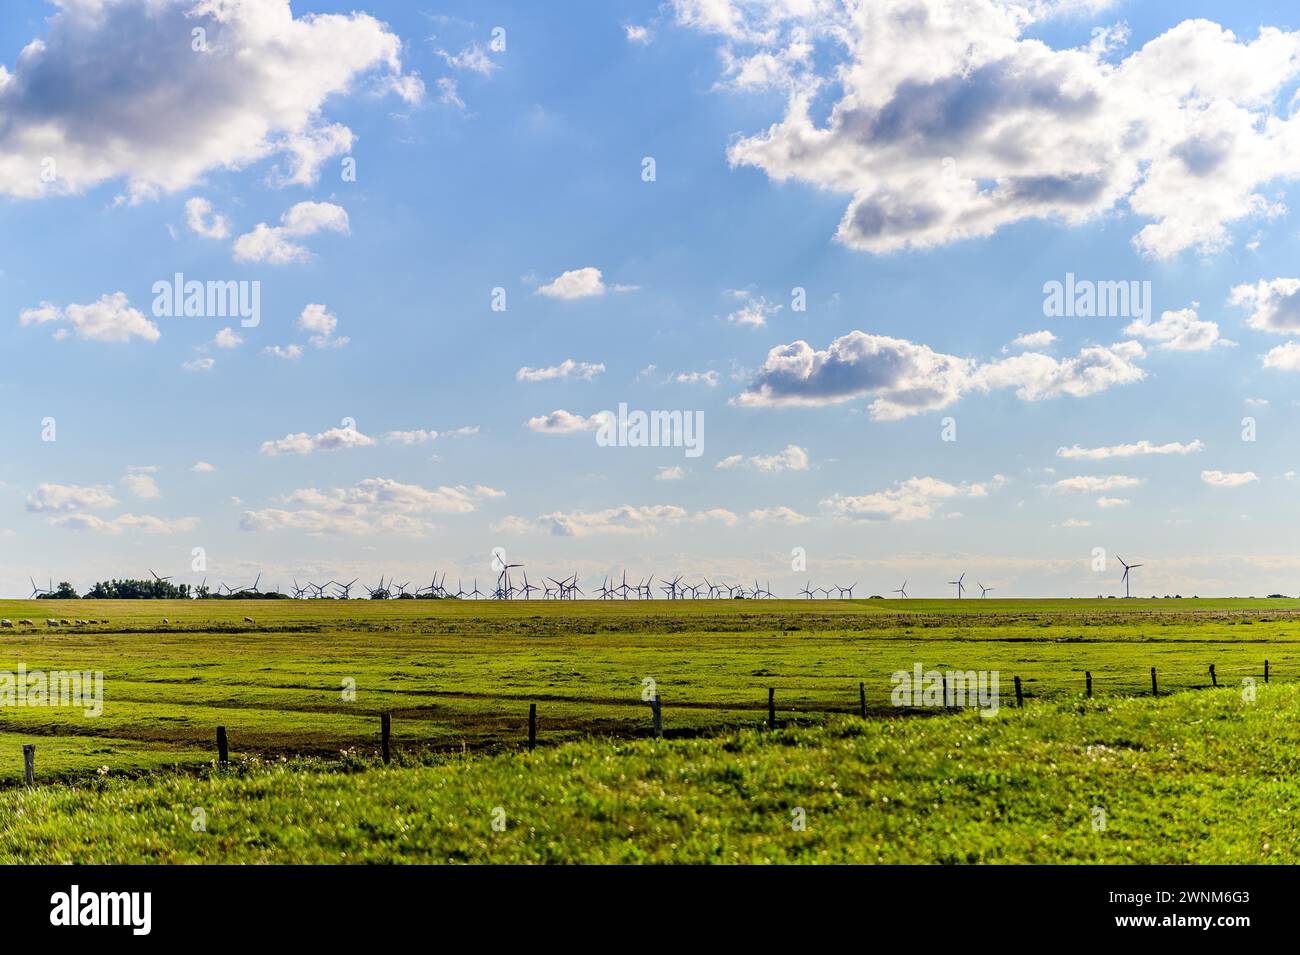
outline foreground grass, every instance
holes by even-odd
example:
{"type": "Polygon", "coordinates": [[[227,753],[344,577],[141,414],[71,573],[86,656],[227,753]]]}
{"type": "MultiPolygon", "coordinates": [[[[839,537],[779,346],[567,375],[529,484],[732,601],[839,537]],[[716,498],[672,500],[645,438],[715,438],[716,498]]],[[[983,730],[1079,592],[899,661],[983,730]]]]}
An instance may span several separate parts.
{"type": "Polygon", "coordinates": [[[1300,861],[1300,687],[1274,684],[1248,703],[1236,689],[1189,692],[1166,698],[1037,703],[984,720],[973,713],[863,721],[834,715],[821,725],[766,731],[742,730],[716,739],[584,741],[526,753],[444,758],[428,766],[247,762],[225,771],[155,775],[147,781],[106,777],[81,787],[49,786],[0,793],[0,863],[679,862],[1051,863],[1055,862],[1242,863],[1300,861]],[[207,831],[192,830],[195,808],[204,811],[207,831]],[[797,809],[806,813],[806,831],[791,827],[797,809]],[[1105,812],[1105,831],[1092,828],[1097,806],[1105,812]],[[505,831],[492,829],[496,809],[504,811],[505,831]]]}
{"type": "Polygon", "coordinates": [[[630,739],[648,736],[651,718],[641,699],[644,679],[653,679],[664,697],[670,735],[710,735],[757,727],[766,715],[767,688],[775,688],[779,718],[809,724],[858,709],[860,681],[870,710],[892,715],[890,674],[914,667],[1000,671],[1005,692],[1018,675],[1031,703],[1077,698],[1089,671],[1098,699],[1150,693],[1149,668],[1157,666],[1162,693],[1204,688],[1212,663],[1223,686],[1261,677],[1268,659],[1274,684],[1300,680],[1300,613],[1295,600],[601,601],[283,601],[0,601],[0,617],[36,623],[0,629],[0,671],[103,671],[104,713],[92,718],[76,707],[0,707],[0,788],[22,781],[21,743],[36,743],[38,780],[93,779],[103,766],[114,773],[200,764],[212,755],[216,726],[226,726],[235,756],[335,758],[344,749],[377,750],[381,713],[392,713],[394,741],[403,751],[452,752],[518,749],[526,738],[529,704],[537,704],[545,744],[611,736],[630,739]],[[46,618],[97,621],[49,629],[46,618]]]}

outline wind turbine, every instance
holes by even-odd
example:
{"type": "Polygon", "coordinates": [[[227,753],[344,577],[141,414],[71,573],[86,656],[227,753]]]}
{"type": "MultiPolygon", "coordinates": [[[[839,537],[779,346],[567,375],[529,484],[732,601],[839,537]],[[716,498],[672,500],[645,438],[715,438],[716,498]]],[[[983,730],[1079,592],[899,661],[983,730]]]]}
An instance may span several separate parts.
{"type": "Polygon", "coordinates": [[[1122,558],[1117,553],[1116,557],[1124,568],[1124,572],[1122,576],[1122,581],[1125,585],[1126,592],[1125,596],[1127,600],[1130,596],[1130,571],[1144,565],[1140,564],[1134,564],[1130,565],[1124,562],[1122,558]]]}
{"type": "Polygon", "coordinates": [[[160,583],[168,581],[172,579],[171,577],[160,577],[154,572],[150,568],[149,572],[154,578],[156,582],[160,583]]]}
{"type": "Polygon", "coordinates": [[[803,595],[808,599],[812,599],[815,591],[810,586],[811,581],[808,581],[803,590],[798,592],[803,595]]]}
{"type": "Polygon", "coordinates": [[[995,588],[986,587],[981,583],[977,581],[977,585],[981,588],[981,599],[986,598],[987,593],[992,591],[995,588]]]}
{"type": "Polygon", "coordinates": [[[836,588],[839,592],[841,600],[847,594],[849,599],[852,599],[852,591],[857,585],[857,581],[854,584],[847,587],[841,587],[837,585],[836,588]]]}
{"type": "Polygon", "coordinates": [[[901,595],[901,598],[906,599],[907,597],[906,591],[905,589],[907,581],[905,580],[901,588],[891,591],[892,592],[901,595]]]}
{"type": "Polygon", "coordinates": [[[964,591],[964,586],[963,582],[964,578],[964,572],[957,580],[947,582],[951,585],[955,585],[957,588],[957,599],[961,599],[962,594],[964,591]]]}

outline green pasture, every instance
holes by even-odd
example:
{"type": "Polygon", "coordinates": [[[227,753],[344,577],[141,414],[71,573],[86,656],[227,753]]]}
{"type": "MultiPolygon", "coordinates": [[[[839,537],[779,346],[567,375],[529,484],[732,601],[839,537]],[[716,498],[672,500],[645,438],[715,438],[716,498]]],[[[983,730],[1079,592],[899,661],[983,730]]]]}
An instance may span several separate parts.
{"type": "Polygon", "coordinates": [[[1161,694],[1206,689],[1213,663],[1221,686],[1239,687],[1247,677],[1262,685],[1265,659],[1274,685],[1300,681],[1300,600],[1130,600],[578,601],[0,601],[0,616],[17,625],[0,630],[0,672],[74,670],[104,672],[104,707],[98,718],[67,707],[0,707],[0,786],[22,779],[21,744],[36,743],[38,781],[75,780],[194,768],[213,759],[215,727],[226,726],[235,757],[344,759],[371,756],[378,750],[380,713],[392,713],[394,748],[407,755],[517,750],[526,739],[529,704],[537,704],[542,746],[595,738],[636,739],[650,734],[650,712],[642,698],[648,679],[661,695],[668,739],[707,736],[760,726],[767,718],[767,688],[775,688],[779,723],[812,727],[838,714],[858,713],[860,682],[872,717],[899,717],[890,703],[891,673],[914,668],[999,671],[1004,708],[1011,702],[1013,677],[1020,676],[1028,705],[1079,700],[1089,670],[1098,702],[1150,694],[1150,667],[1156,667],[1161,694]],[[48,618],[71,623],[48,628],[48,618]]]}

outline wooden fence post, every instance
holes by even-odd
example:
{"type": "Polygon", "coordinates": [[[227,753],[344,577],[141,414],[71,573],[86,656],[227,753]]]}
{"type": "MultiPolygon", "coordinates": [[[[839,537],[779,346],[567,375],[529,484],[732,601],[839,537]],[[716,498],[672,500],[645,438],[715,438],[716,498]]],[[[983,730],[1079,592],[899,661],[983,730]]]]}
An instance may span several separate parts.
{"type": "Polygon", "coordinates": [[[1092,676],[1090,671],[1085,671],[1086,683],[1086,693],[1088,698],[1092,698],[1092,676]]]}
{"type": "Polygon", "coordinates": [[[656,738],[663,738],[661,698],[657,691],[654,697],[650,702],[653,719],[653,736],[656,738]]]}
{"type": "Polygon", "coordinates": [[[528,748],[530,752],[534,749],[536,743],[537,727],[537,708],[535,703],[531,703],[529,711],[528,748]]]}
{"type": "Polygon", "coordinates": [[[34,788],[34,774],[35,744],[23,744],[24,768],[25,783],[28,788],[34,788]]]}
{"type": "Polygon", "coordinates": [[[384,763],[389,764],[391,755],[390,749],[391,717],[389,713],[383,713],[381,716],[381,730],[382,758],[384,763]]]}
{"type": "Polygon", "coordinates": [[[1152,667],[1150,671],[1153,697],[1158,695],[1156,667],[1152,667]]]}
{"type": "Polygon", "coordinates": [[[775,705],[774,696],[775,692],[774,688],[768,688],[768,729],[775,730],[776,726],[775,705]]]}
{"type": "Polygon", "coordinates": [[[1017,705],[1018,709],[1023,707],[1023,698],[1021,678],[1018,676],[1014,676],[1014,682],[1017,705]]]}
{"type": "Polygon", "coordinates": [[[227,765],[229,761],[228,752],[228,742],[225,726],[217,726],[216,734],[218,753],[218,761],[219,765],[227,765]]]}
{"type": "Polygon", "coordinates": [[[1209,664],[1209,672],[1212,682],[1212,686],[1217,688],[1217,677],[1215,668],[1215,664],[1209,664]]]}
{"type": "Polygon", "coordinates": [[[860,714],[861,718],[866,719],[867,716],[865,688],[863,681],[859,683],[860,709],[860,714]]]}
{"type": "Polygon", "coordinates": [[[1264,662],[1264,681],[1267,685],[1269,681],[1269,661],[1266,659],[1264,662]]]}

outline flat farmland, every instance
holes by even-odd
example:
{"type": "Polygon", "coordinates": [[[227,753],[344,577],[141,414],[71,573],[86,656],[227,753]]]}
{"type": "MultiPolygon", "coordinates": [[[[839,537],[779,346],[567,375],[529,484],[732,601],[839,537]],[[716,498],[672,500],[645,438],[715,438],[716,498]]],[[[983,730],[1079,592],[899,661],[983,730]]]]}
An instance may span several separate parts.
{"type": "Polygon", "coordinates": [[[858,711],[861,682],[871,717],[896,718],[907,714],[890,704],[891,674],[900,669],[998,671],[1003,707],[1013,705],[1012,677],[1020,676],[1028,704],[1083,698],[1085,670],[1091,672],[1096,699],[1150,695],[1150,668],[1156,667],[1161,695],[1209,688],[1212,663],[1221,687],[1262,680],[1267,659],[1272,684],[1300,683],[1300,600],[754,601],[101,601],[0,602],[0,618],[35,622],[0,630],[0,671],[103,671],[103,713],[96,717],[70,707],[0,707],[0,785],[14,785],[22,779],[21,743],[37,744],[37,778],[44,781],[193,769],[212,761],[216,726],[227,727],[233,758],[368,760],[378,751],[380,714],[391,713],[396,752],[408,759],[517,750],[526,740],[529,705],[537,704],[541,746],[601,738],[636,739],[650,734],[650,713],[641,696],[649,679],[661,696],[667,738],[707,737],[757,727],[767,719],[767,688],[775,689],[778,722],[793,729],[858,711]],[[102,622],[46,627],[47,618],[102,622]]]}

